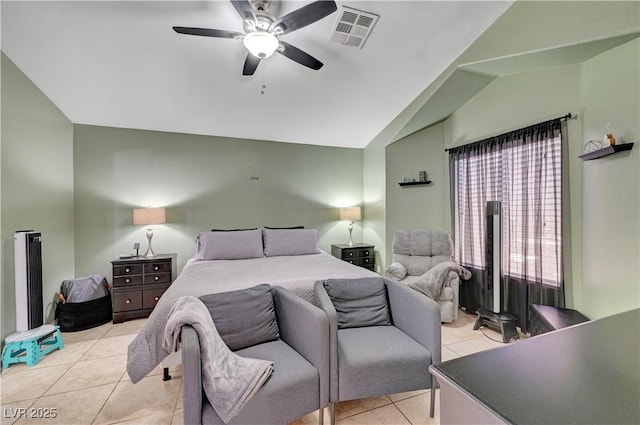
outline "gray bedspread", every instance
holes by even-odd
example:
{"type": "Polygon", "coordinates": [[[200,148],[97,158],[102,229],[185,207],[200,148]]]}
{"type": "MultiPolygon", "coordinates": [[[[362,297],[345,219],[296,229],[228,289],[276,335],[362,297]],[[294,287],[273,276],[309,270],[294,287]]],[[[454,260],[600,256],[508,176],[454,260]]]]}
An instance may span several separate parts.
{"type": "Polygon", "coordinates": [[[198,296],[247,288],[263,283],[285,287],[308,301],[313,302],[313,286],[315,281],[332,278],[350,278],[379,276],[375,272],[348,263],[323,252],[318,254],[293,256],[267,257],[242,260],[225,260],[191,261],[186,265],[181,273],[160,299],[144,327],[128,347],[127,372],[133,384],[140,381],[170,353],[162,347],[163,334],[172,302],[178,297],[189,295],[198,296]]]}

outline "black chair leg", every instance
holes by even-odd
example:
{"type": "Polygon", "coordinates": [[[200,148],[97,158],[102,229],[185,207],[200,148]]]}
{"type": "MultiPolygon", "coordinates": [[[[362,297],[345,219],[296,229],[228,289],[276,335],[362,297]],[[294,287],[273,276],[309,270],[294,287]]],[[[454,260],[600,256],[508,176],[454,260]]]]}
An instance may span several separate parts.
{"type": "Polygon", "coordinates": [[[436,379],[432,378],[430,402],[430,417],[434,419],[435,411],[435,393],[436,387],[435,380],[436,379]]]}

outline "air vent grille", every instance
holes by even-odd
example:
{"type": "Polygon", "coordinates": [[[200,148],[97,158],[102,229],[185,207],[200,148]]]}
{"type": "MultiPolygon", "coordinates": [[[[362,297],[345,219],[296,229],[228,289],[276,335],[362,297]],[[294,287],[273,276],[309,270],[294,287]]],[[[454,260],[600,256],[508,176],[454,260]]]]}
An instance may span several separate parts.
{"type": "Polygon", "coordinates": [[[362,48],[369,36],[379,17],[378,15],[344,6],[341,6],[336,23],[330,37],[331,41],[344,45],[362,48]]]}

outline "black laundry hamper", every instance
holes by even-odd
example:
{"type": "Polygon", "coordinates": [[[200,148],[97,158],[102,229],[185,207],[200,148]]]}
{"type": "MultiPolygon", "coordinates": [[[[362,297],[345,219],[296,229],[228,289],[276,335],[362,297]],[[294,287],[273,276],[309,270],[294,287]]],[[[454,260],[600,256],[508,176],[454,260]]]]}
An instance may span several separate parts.
{"type": "Polygon", "coordinates": [[[61,288],[61,301],[57,303],[55,314],[56,321],[62,332],[74,332],[89,329],[103,324],[112,320],[112,307],[110,291],[106,278],[100,274],[63,281],[61,288]]]}

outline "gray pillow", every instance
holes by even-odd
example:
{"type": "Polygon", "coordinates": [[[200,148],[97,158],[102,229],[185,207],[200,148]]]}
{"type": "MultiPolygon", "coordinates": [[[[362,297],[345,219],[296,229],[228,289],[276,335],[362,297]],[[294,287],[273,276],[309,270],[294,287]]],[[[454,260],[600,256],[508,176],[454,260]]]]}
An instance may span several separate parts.
{"type": "Polygon", "coordinates": [[[195,258],[199,260],[229,260],[255,258],[263,257],[262,234],[260,229],[226,232],[202,232],[196,237],[197,245],[197,249],[195,258]]]}
{"type": "Polygon", "coordinates": [[[313,229],[271,229],[263,228],[262,232],[264,247],[264,255],[268,257],[277,256],[306,255],[318,253],[317,244],[317,230],[313,229]]]}
{"type": "Polygon", "coordinates": [[[286,229],[304,229],[304,226],[300,226],[280,227],[276,227],[264,226],[265,229],[279,230],[286,229]]]}
{"type": "Polygon", "coordinates": [[[233,351],[274,340],[279,338],[279,331],[275,313],[273,298],[270,285],[263,284],[247,289],[206,295],[199,297],[207,307],[220,335],[229,348],[233,351]]]}
{"type": "Polygon", "coordinates": [[[382,278],[370,277],[372,278],[344,279],[329,279],[324,282],[324,287],[336,310],[339,329],[370,326],[391,325],[391,319],[388,304],[386,286],[382,278]]]}
{"type": "Polygon", "coordinates": [[[244,228],[240,229],[211,229],[212,232],[231,232],[242,231],[251,230],[255,230],[258,228],[244,228]]]}

